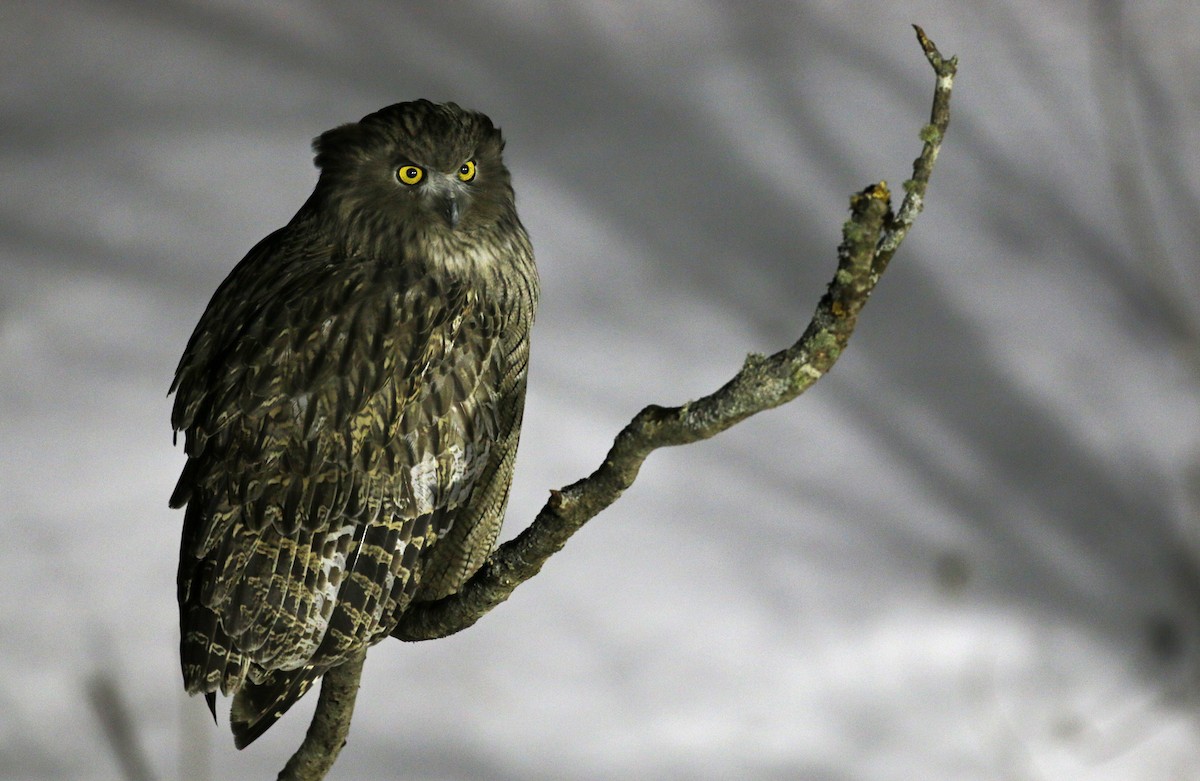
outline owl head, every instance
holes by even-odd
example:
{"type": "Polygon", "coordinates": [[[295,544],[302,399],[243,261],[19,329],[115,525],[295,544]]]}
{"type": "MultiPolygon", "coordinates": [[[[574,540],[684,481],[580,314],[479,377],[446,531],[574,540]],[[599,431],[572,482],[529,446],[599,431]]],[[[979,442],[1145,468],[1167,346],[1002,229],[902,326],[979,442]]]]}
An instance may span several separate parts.
{"type": "Polygon", "coordinates": [[[468,236],[499,227],[516,217],[510,176],[502,160],[503,140],[499,129],[484,115],[451,103],[439,104],[421,100],[388,106],[355,122],[325,132],[314,141],[315,162],[322,173],[310,205],[333,222],[348,242],[364,247],[385,245],[393,241],[407,243],[419,237],[447,240],[458,234],[468,236]]]}

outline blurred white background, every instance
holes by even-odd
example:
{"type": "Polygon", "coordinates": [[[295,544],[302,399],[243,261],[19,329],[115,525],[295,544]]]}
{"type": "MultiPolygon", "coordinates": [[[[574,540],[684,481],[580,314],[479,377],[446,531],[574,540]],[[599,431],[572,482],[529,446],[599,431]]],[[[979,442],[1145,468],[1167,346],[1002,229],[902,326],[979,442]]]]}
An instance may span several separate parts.
{"type": "Polygon", "coordinates": [[[174,578],[181,515],[165,505],[184,457],[171,443],[167,386],[189,333],[215,287],[252,244],[291,217],[316,181],[308,143],[320,132],[402,99],[452,100],[487,113],[505,130],[520,212],[535,242],[543,281],[526,419],[507,534],[526,525],[552,489],[591,472],[622,425],[645,403],[678,404],[723,384],[749,351],[773,352],[797,338],[830,276],[849,193],[883,177],[898,189],[919,149],[934,79],[909,25],[920,22],[944,53],[961,56],[951,126],[923,216],[880,284],[842,361],[806,396],[703,444],[654,454],[629,494],[580,532],[540,575],[469,632],[428,644],[384,643],[371,651],[352,733],[331,779],[1175,779],[1200,775],[1200,526],[1200,265],[1200,14],[1191,0],[1156,2],[461,3],[11,2],[0,9],[0,625],[0,779],[114,779],[122,776],[87,688],[98,676],[117,685],[155,778],[271,778],[300,740],[315,698],[309,698],[245,753],[180,688],[174,578]]]}

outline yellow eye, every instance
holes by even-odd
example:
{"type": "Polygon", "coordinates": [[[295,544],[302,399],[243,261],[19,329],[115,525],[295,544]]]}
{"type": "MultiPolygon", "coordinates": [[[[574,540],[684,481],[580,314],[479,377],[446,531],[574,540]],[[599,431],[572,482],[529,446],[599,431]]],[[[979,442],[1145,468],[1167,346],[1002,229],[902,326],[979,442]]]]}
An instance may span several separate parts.
{"type": "Polygon", "coordinates": [[[403,183],[407,185],[414,185],[420,182],[424,176],[424,171],[419,167],[411,165],[401,166],[397,171],[397,178],[403,183]]]}
{"type": "Polygon", "coordinates": [[[473,160],[469,160],[462,165],[458,171],[458,177],[461,181],[468,182],[472,180],[475,176],[476,170],[476,165],[473,160]]]}

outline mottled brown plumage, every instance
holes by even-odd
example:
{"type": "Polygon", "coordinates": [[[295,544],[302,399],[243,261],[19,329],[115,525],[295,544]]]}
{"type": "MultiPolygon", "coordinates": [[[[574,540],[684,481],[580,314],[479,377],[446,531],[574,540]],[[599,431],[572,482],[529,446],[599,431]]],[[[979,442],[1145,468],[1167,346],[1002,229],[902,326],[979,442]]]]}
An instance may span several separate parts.
{"type": "Polygon", "coordinates": [[[321,173],[315,191],[289,224],[261,241],[218,288],[193,334],[176,372],[172,425],[185,434],[186,463],[170,504],[186,508],[178,578],[183,676],[189,693],[234,694],[231,722],[239,748],[263,733],[324,672],[360,648],[387,636],[408,604],[451,594],[480,566],[495,542],[505,510],[523,409],[529,333],[539,292],[531,247],[517,217],[500,134],[486,117],[451,104],[400,103],[321,135],[314,144],[321,173]]]}

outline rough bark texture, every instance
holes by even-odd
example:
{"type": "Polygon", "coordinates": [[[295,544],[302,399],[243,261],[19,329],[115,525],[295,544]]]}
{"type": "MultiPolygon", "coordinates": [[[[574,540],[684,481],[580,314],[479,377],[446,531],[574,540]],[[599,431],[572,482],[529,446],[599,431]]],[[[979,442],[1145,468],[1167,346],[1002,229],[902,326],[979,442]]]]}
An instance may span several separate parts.
{"type": "MultiPolygon", "coordinates": [[[[749,354],[741,370],[716,392],[678,407],[647,406],[618,434],[604,462],[589,476],[551,494],[550,499],[527,529],[497,549],[459,592],[437,601],[416,606],[407,611],[392,636],[409,642],[445,637],[468,628],[501,602],[521,583],[536,575],[544,564],[584,524],[615,501],[633,483],[645,458],[655,449],[707,439],[754,414],[790,402],[828,372],[847,345],[862,308],[923,206],[927,186],[949,122],[949,103],[958,58],[943,58],[921,28],[914,25],[920,43],[937,76],[930,122],[922,131],[923,149],[914,163],[912,178],[904,183],[905,197],[895,214],[890,207],[890,193],[885,182],[874,183],[850,198],[851,218],[844,224],[837,269],[807,328],[795,344],[770,356],[749,354]]],[[[307,781],[323,778],[345,742],[362,665],[362,656],[325,674],[317,710],[304,742],[279,778],[307,781]]]]}
{"type": "Polygon", "coordinates": [[[345,745],[366,654],[364,647],[343,664],[328,671],[322,678],[321,691],[312,722],[300,747],[293,755],[278,776],[278,781],[308,781],[324,778],[345,745]]]}

